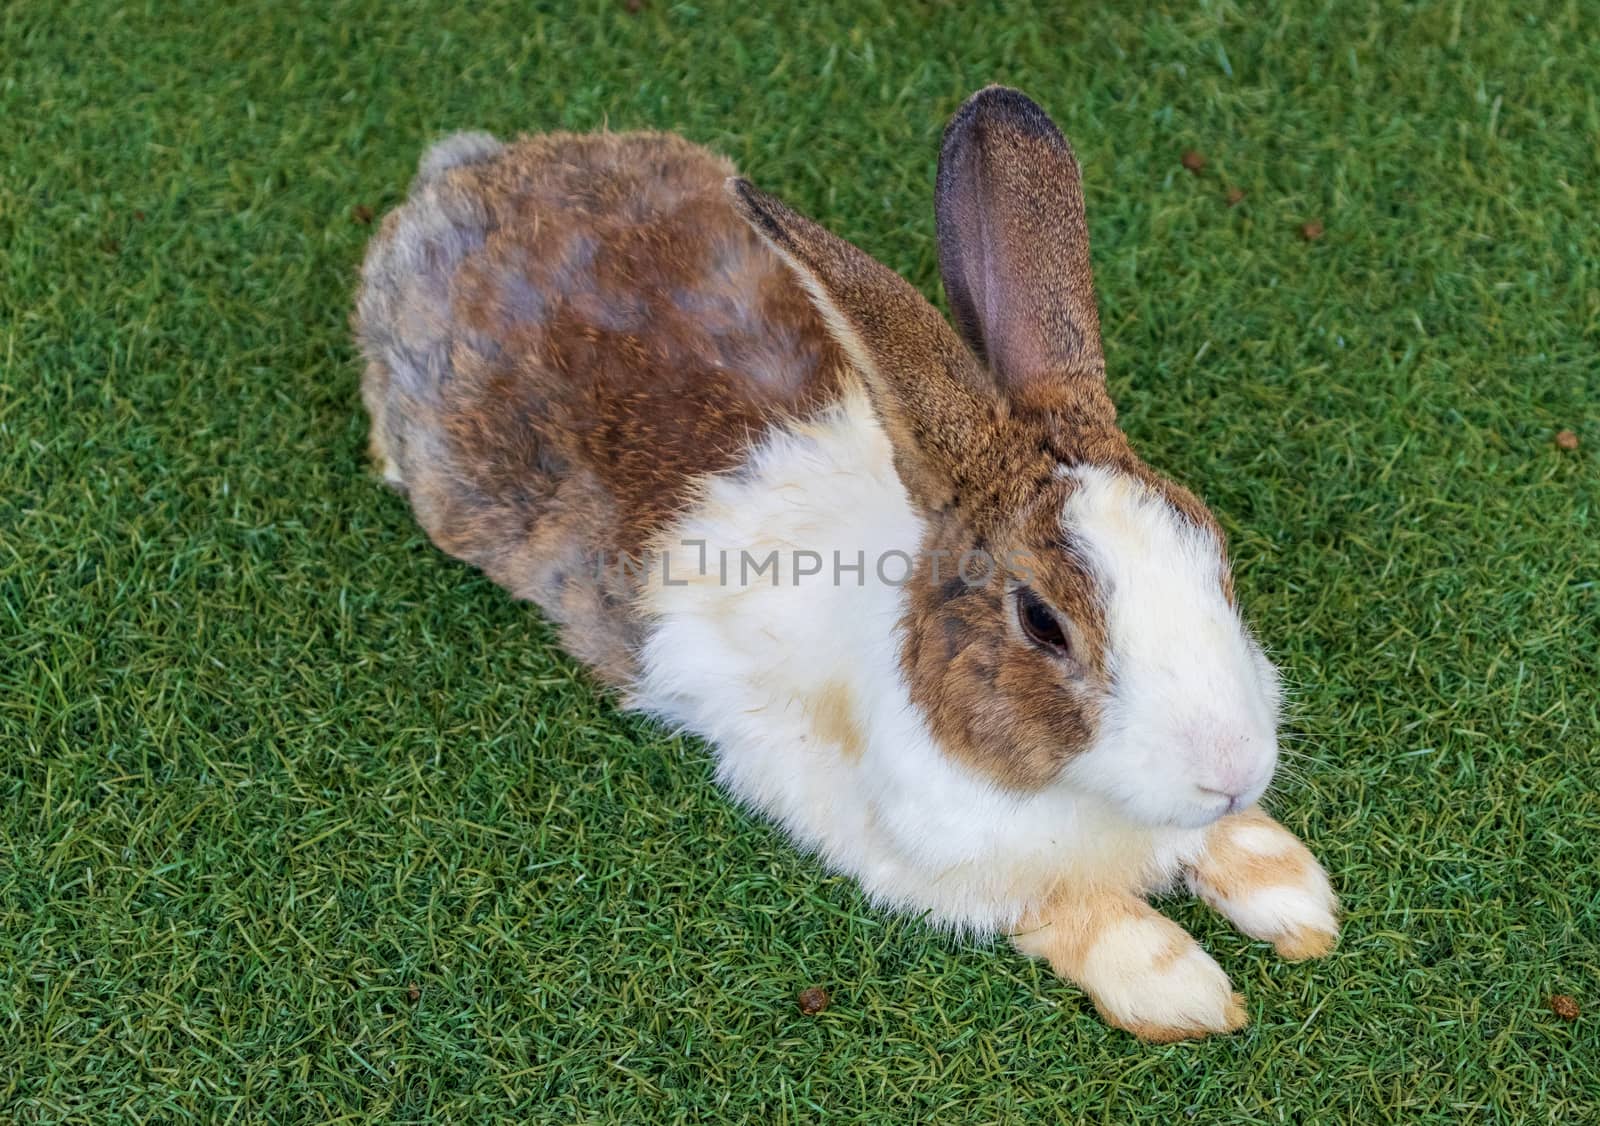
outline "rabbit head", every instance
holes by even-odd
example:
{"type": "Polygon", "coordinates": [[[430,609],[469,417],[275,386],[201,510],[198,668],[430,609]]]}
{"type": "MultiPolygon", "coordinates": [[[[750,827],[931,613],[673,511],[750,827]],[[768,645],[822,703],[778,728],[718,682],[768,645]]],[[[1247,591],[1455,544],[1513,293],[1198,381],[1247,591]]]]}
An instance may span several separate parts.
{"type": "Polygon", "coordinates": [[[1252,804],[1269,784],[1277,759],[1278,677],[1237,611],[1223,533],[1197,496],[1149,468],[1131,450],[1107,393],[1079,167],[1066,140],[1040,107],[1015,90],[991,86],[970,97],[945,129],[937,176],[936,217],[941,272],[959,334],[895,272],[740,179],[728,182],[736,208],[793,269],[857,370],[894,451],[896,470],[924,520],[925,536],[908,589],[901,664],[911,695],[945,752],[1004,786],[1030,792],[1058,785],[1102,800],[1134,823],[1196,827],[1252,804]]]}

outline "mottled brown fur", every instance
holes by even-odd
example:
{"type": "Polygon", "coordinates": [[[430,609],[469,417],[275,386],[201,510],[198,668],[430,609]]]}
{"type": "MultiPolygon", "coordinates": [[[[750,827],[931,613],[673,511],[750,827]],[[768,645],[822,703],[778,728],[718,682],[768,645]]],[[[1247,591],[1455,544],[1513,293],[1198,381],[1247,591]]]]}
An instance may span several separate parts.
{"type": "Polygon", "coordinates": [[[614,562],[622,552],[634,555],[692,495],[696,476],[735,467],[749,444],[777,419],[807,413],[836,395],[844,361],[792,276],[736,216],[721,189],[732,169],[725,160],[674,136],[653,134],[549,134],[503,146],[486,137],[457,137],[429,153],[407,204],[388,217],[368,256],[355,324],[369,363],[363,393],[374,420],[373,451],[406,488],[421,523],[442,550],[478,566],[515,595],[536,600],[562,627],[565,645],[616,686],[631,681],[640,626],[632,610],[633,581],[614,562]]]}

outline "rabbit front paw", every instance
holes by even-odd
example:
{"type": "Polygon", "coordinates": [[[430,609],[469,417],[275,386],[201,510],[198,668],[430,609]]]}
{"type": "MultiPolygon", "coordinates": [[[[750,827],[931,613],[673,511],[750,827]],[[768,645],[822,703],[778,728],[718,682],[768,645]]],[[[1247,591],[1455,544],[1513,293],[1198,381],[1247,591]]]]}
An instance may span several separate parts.
{"type": "Polygon", "coordinates": [[[1257,808],[1220,820],[1208,834],[1205,852],[1187,873],[1189,887],[1248,936],[1271,942],[1281,956],[1294,962],[1324,956],[1334,948],[1339,932],[1337,900],[1326,873],[1307,848],[1293,834],[1257,808]]]}
{"type": "Polygon", "coordinates": [[[1012,936],[1021,952],[1047,959],[1058,974],[1082,986],[1106,1022],[1151,1043],[1164,1043],[1236,1031],[1249,1023],[1242,996],[1234,990],[1224,970],[1180,927],[1134,897],[1107,897],[1034,919],[1034,928],[1012,936]]]}

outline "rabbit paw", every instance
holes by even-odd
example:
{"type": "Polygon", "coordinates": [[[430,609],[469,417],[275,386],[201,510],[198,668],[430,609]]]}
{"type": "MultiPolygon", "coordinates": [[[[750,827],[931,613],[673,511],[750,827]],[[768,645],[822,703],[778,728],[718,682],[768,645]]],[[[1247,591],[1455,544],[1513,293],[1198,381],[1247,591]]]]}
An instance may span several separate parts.
{"type": "Polygon", "coordinates": [[[1141,918],[1110,929],[1095,945],[1086,959],[1082,979],[1100,1013],[1108,1022],[1148,1042],[1163,1043],[1236,1031],[1248,1023],[1242,998],[1219,965],[1181,928],[1158,915],[1159,924],[1141,918]]]}
{"type": "Polygon", "coordinates": [[[1206,850],[1188,872],[1189,887],[1248,936],[1271,942],[1281,956],[1294,962],[1324,956],[1334,948],[1339,933],[1338,902],[1325,872],[1307,848],[1286,829],[1257,808],[1219,821],[1207,837],[1206,850]]]}
{"type": "Polygon", "coordinates": [[[1022,952],[1048,959],[1056,972],[1082,986],[1106,1021],[1148,1042],[1163,1043],[1236,1031],[1248,1023],[1242,996],[1234,990],[1226,974],[1186,931],[1145,904],[1130,898],[1111,904],[1095,904],[1076,917],[1059,916],[1030,932],[1014,936],[1014,942],[1022,952]]]}

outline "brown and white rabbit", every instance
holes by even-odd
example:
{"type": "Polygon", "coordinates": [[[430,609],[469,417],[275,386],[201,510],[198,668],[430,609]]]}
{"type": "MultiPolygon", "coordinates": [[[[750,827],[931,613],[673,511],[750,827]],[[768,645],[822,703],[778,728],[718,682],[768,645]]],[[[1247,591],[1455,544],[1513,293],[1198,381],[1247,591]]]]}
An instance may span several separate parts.
{"type": "Polygon", "coordinates": [[[1248,1018],[1224,971],[1145,896],[1181,880],[1246,932],[1294,960],[1326,954],[1337,938],[1337,904],[1325,874],[1305,846],[1255,805],[1275,771],[1278,677],[1238,615],[1222,533],[1204,504],[1133,454],[1107,395],[1079,167],[1068,144],[1041,108],[1013,89],[988,87],[963,105],[944,132],[935,199],[941,271],[960,335],[897,274],[738,178],[727,161],[671,134],[550,134],[503,144],[484,134],[455,135],[427,152],[407,203],[387,217],[366,258],[356,317],[375,457],[437,545],[546,611],[570,650],[629,703],[711,742],[720,783],[883,903],[968,932],[1000,932],[1085,990],[1108,1021],[1153,1042],[1235,1030],[1248,1018]]]}

